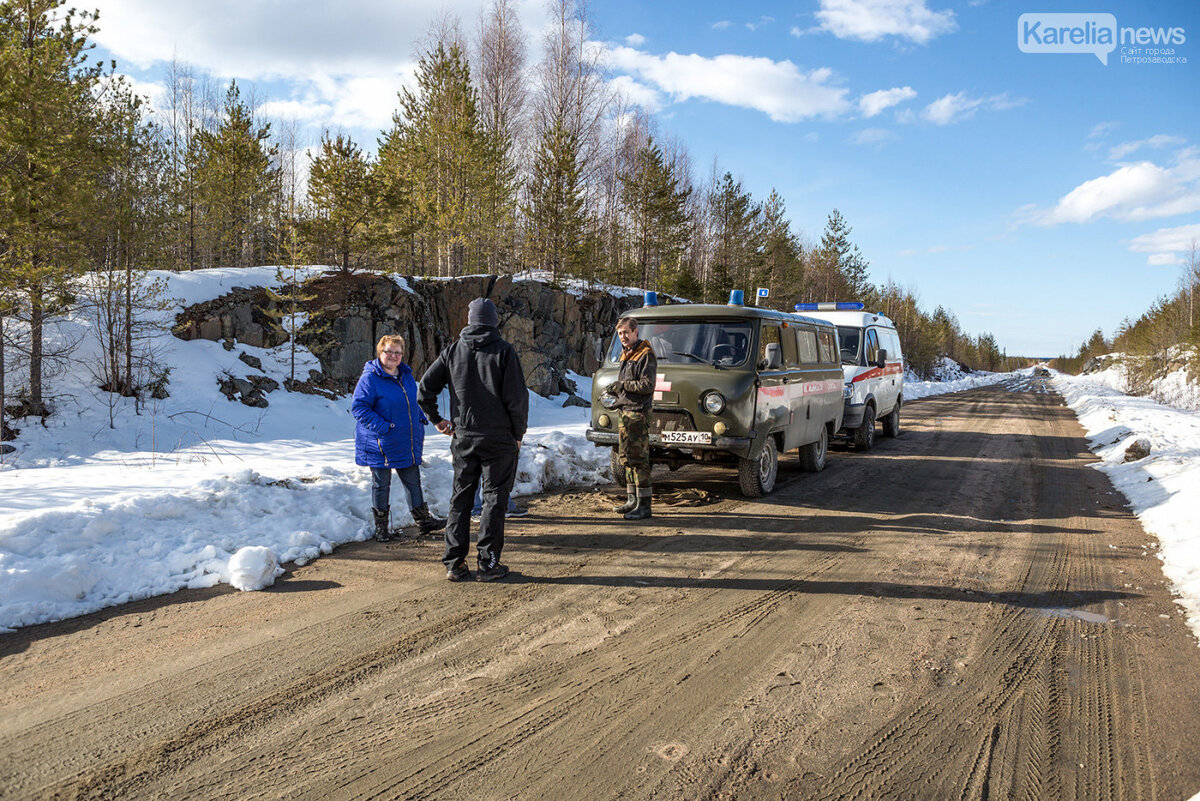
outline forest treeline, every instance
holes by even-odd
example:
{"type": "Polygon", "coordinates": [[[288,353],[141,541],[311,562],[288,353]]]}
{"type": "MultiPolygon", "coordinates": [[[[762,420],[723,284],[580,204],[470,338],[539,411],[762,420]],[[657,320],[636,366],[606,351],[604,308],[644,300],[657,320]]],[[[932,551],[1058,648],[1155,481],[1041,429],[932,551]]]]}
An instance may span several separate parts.
{"type": "Polygon", "coordinates": [[[1068,372],[1077,373],[1094,357],[1116,352],[1126,355],[1124,362],[1130,391],[1146,394],[1154,380],[1184,364],[1193,380],[1200,381],[1200,248],[1194,240],[1190,251],[1184,258],[1175,292],[1158,298],[1148,310],[1135,320],[1126,317],[1110,340],[1101,329],[1096,329],[1075,354],[1059,356],[1054,365],[1068,372]]]}
{"type": "Polygon", "coordinates": [[[421,43],[415,83],[399,93],[390,128],[381,131],[373,153],[343,133],[328,132],[309,149],[294,125],[262,119],[255,98],[235,82],[220,87],[176,62],[152,111],[110,64],[88,59],[98,19],[66,9],[61,0],[2,0],[0,18],[0,412],[6,384],[16,388],[18,414],[47,414],[46,372],[59,356],[44,334],[49,323],[87,304],[101,332],[104,357],[96,382],[112,392],[137,395],[167,378],[146,351],[145,311],[162,302],[146,271],[309,263],[437,276],[541,270],[551,277],[637,286],[700,301],[722,302],[733,288],[771,287],[770,305],[789,310],[795,302],[858,299],[896,320],[911,367],[925,374],[943,354],[980,369],[1005,369],[1009,363],[991,335],[968,336],[948,309],[921,310],[915,290],[872,283],[848,221],[832,209],[818,242],[807,241],[793,226],[779,192],[756,199],[729,169],[696,170],[685,144],[613,90],[586,16],[571,0],[550,0],[553,23],[543,41],[530,46],[510,0],[493,0],[469,34],[451,18],[438,21],[421,43]]]}

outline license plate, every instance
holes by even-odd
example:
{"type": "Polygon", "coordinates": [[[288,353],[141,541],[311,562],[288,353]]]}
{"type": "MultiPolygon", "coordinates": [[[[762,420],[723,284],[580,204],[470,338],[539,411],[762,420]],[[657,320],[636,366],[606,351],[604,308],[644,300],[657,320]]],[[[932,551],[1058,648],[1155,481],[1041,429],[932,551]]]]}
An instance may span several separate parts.
{"type": "Polygon", "coordinates": [[[660,436],[662,444],[711,444],[712,440],[712,436],[710,432],[689,431],[663,431],[660,436]]]}

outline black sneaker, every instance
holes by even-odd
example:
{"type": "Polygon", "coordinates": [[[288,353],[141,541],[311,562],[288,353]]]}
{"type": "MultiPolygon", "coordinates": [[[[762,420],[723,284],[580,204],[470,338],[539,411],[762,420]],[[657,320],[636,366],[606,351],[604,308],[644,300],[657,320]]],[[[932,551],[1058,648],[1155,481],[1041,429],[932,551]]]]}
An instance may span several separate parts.
{"type": "Polygon", "coordinates": [[[510,506],[506,512],[506,517],[512,518],[515,517],[522,517],[528,515],[528,509],[518,506],[514,505],[510,506]]]}
{"type": "Polygon", "coordinates": [[[459,562],[456,566],[448,568],[446,576],[447,580],[454,582],[468,581],[472,578],[472,574],[464,563],[459,562]]]}
{"type": "Polygon", "coordinates": [[[489,567],[479,567],[475,576],[476,581],[488,582],[502,579],[509,574],[508,568],[504,565],[497,562],[489,567]]]}

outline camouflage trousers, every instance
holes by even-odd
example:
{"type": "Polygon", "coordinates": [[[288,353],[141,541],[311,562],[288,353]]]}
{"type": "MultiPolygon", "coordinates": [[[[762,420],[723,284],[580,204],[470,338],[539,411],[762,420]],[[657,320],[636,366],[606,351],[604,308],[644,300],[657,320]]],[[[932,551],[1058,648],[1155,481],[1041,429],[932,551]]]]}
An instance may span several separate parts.
{"type": "Polygon", "coordinates": [[[648,494],[651,486],[651,468],[649,435],[650,431],[650,419],[647,413],[621,410],[619,414],[619,425],[618,460],[625,468],[627,486],[634,486],[648,494]]]}

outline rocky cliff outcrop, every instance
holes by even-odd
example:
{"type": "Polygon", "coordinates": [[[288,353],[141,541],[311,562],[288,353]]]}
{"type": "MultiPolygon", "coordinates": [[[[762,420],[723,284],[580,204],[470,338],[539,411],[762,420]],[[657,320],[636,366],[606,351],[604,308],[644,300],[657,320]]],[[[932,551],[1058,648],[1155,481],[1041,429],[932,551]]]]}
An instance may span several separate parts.
{"type": "MultiPolygon", "coordinates": [[[[638,303],[636,298],[616,298],[604,292],[571,293],[537,281],[514,281],[508,276],[471,276],[453,279],[392,279],[377,274],[324,274],[306,284],[304,307],[308,320],[297,333],[297,341],[309,348],[321,362],[324,385],[352,390],[365,362],[374,358],[374,343],[384,334],[399,334],[407,340],[408,362],[419,377],[442,349],[455,339],[466,321],[468,303],[478,297],[489,297],[498,305],[501,333],[517,350],[529,388],[546,397],[573,390],[565,378],[568,370],[588,376],[597,368],[618,316],[638,303]]],[[[262,288],[237,288],[222,297],[187,308],[178,316],[174,330],[181,339],[210,339],[231,346],[236,343],[260,347],[274,347],[287,341],[288,335],[271,317],[277,311],[269,294],[262,288]]]]}

